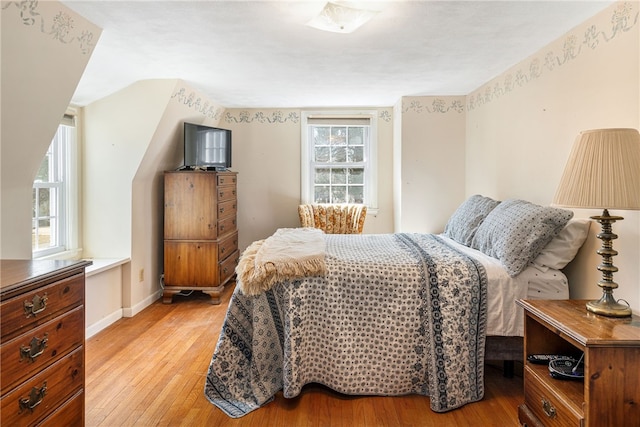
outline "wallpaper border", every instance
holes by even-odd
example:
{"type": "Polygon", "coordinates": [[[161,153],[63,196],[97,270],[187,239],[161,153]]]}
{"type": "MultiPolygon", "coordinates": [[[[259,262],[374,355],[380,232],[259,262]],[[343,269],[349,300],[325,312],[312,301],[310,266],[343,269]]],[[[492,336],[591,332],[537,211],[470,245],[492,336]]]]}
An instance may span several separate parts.
{"type": "Polygon", "coordinates": [[[42,34],[49,36],[63,44],[72,44],[77,43],[81,53],[84,55],[91,53],[95,47],[96,38],[94,32],[86,29],[76,29],[76,21],[72,15],[68,12],[60,9],[53,17],[44,15],[49,12],[40,10],[40,2],[36,0],[26,0],[24,1],[2,2],[2,10],[4,14],[14,5],[16,11],[23,25],[38,28],[42,34]]]}
{"type": "Polygon", "coordinates": [[[577,31],[566,36],[560,53],[556,53],[553,49],[542,49],[528,61],[522,61],[515,70],[503,73],[497,78],[489,82],[467,95],[467,110],[471,111],[500,98],[540,78],[547,73],[552,72],[577,58],[588,49],[595,50],[600,46],[610,42],[620,35],[633,29],[638,23],[640,12],[636,11],[633,17],[634,6],[639,2],[632,3],[626,2],[615,5],[610,19],[611,25],[610,31],[600,29],[594,24],[590,25],[583,32],[581,40],[577,31]]]}
{"type": "MultiPolygon", "coordinates": [[[[237,114],[227,111],[224,116],[224,122],[238,124],[242,123],[249,124],[255,122],[259,123],[276,124],[292,123],[297,124],[301,119],[300,112],[301,108],[292,109],[292,111],[284,112],[278,109],[266,109],[271,112],[259,111],[251,112],[250,109],[239,109],[237,114]]],[[[392,118],[392,112],[387,108],[382,109],[378,109],[378,118],[386,122],[390,122],[392,118]]]]}
{"type": "Polygon", "coordinates": [[[220,119],[225,108],[214,105],[212,102],[208,101],[202,96],[198,94],[193,90],[189,91],[186,87],[181,87],[170,97],[178,103],[184,105],[193,110],[209,118],[216,120],[220,119]]]}

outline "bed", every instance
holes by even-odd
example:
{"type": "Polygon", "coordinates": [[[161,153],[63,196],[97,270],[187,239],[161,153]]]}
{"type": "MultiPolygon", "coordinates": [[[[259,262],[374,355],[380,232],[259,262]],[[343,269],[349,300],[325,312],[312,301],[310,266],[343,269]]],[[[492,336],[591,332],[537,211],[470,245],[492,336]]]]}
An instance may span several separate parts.
{"type": "Polygon", "coordinates": [[[263,241],[254,242],[243,254],[238,270],[238,286],[234,290],[205,381],[205,397],[229,416],[237,419],[270,401],[281,389],[285,398],[297,396],[305,384],[320,383],[340,393],[356,395],[400,395],[413,393],[429,396],[432,411],[446,412],[484,397],[484,360],[522,360],[523,317],[514,301],[520,298],[568,299],[567,279],[559,270],[575,256],[588,231],[588,221],[572,219],[572,212],[513,199],[500,202],[477,194],[465,201],[453,214],[442,234],[403,233],[368,235],[327,235],[316,229],[281,229],[263,241]]]}

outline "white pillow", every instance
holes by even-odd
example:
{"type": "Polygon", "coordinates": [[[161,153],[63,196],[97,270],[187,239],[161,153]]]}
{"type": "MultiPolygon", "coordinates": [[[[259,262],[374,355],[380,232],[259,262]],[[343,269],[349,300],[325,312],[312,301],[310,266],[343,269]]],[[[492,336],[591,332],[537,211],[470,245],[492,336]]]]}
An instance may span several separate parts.
{"type": "Polygon", "coordinates": [[[576,255],[581,246],[583,245],[588,235],[589,229],[592,221],[589,219],[571,219],[563,229],[553,238],[533,261],[534,265],[543,269],[549,268],[558,270],[564,268],[576,255]]]}

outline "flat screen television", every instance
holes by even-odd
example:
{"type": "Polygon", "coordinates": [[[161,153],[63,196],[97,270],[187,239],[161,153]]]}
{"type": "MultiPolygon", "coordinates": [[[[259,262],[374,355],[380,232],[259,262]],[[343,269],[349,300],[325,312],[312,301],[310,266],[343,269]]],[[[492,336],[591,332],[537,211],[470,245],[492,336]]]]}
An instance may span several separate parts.
{"type": "Polygon", "coordinates": [[[184,122],[184,169],[226,170],[231,167],[232,143],[232,135],[230,130],[190,123],[184,122]]]}

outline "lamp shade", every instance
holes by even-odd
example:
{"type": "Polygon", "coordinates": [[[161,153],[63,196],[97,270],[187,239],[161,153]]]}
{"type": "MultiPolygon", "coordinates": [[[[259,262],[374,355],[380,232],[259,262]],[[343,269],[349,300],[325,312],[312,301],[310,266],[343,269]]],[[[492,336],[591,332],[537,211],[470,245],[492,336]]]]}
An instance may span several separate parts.
{"type": "Polygon", "coordinates": [[[640,210],[640,133],[635,129],[597,129],[580,132],[574,143],[553,201],[554,204],[567,207],[609,209],[640,210]]]}

